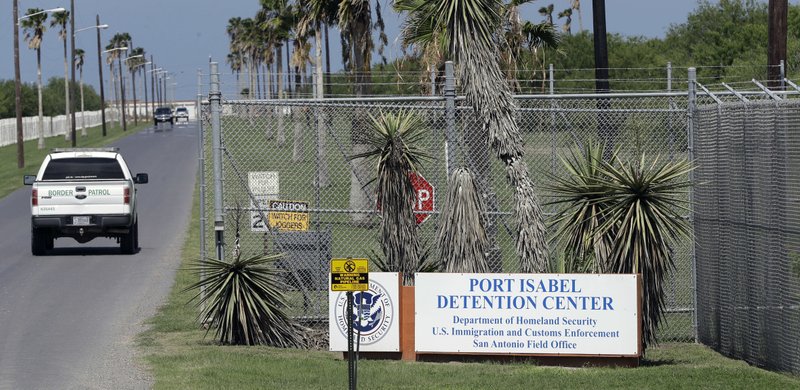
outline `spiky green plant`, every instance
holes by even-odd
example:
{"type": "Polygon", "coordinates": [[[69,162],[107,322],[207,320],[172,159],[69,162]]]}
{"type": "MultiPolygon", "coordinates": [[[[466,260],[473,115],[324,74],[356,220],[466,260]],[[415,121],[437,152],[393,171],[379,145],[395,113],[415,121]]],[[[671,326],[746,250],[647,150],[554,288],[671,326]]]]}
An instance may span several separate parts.
{"type": "Polygon", "coordinates": [[[641,275],[643,282],[642,316],[643,344],[645,348],[656,341],[656,332],[664,317],[665,306],[663,281],[666,273],[675,267],[669,246],[678,239],[691,237],[690,227],[683,215],[689,212],[686,193],[691,184],[687,175],[693,168],[689,161],[662,162],[657,158],[650,161],[643,154],[639,160],[627,162],[617,157],[608,161],[602,160],[603,148],[589,147],[583,157],[573,156],[572,163],[565,163],[567,170],[575,177],[557,183],[555,194],[565,203],[565,211],[558,213],[563,227],[558,232],[566,235],[565,241],[574,246],[565,250],[570,254],[594,256],[596,263],[612,273],[628,274],[636,273],[641,275]],[[575,226],[563,226],[568,223],[575,226]]]}
{"type": "Polygon", "coordinates": [[[282,281],[282,273],[275,268],[274,262],[283,256],[260,254],[242,259],[240,242],[241,209],[238,204],[232,215],[236,228],[234,249],[232,254],[233,260],[229,262],[208,258],[198,260],[189,269],[201,277],[199,281],[187,287],[184,291],[197,291],[191,301],[201,308],[199,319],[200,323],[208,325],[206,336],[211,329],[215,329],[215,336],[221,343],[235,345],[266,345],[278,347],[301,347],[305,345],[305,329],[294,323],[284,310],[287,306],[283,293],[289,287],[282,281]]]}
{"type": "Polygon", "coordinates": [[[406,285],[413,285],[413,275],[418,269],[420,261],[420,246],[413,209],[415,195],[410,176],[427,156],[418,145],[423,135],[423,127],[419,119],[410,112],[406,111],[398,113],[381,113],[376,117],[369,115],[373,130],[365,143],[370,147],[366,152],[352,156],[352,159],[364,158],[376,165],[377,195],[381,216],[381,241],[387,270],[402,273],[406,285]]]}
{"type": "Polygon", "coordinates": [[[447,195],[437,236],[439,260],[444,264],[446,272],[483,273],[489,272],[486,256],[488,244],[484,221],[485,207],[471,172],[465,168],[457,168],[450,176],[447,195]]]}
{"type": "Polygon", "coordinates": [[[197,261],[190,269],[201,276],[200,280],[187,288],[187,291],[203,290],[204,294],[199,292],[191,299],[199,306],[204,307],[199,316],[200,323],[209,324],[207,333],[214,329],[216,339],[221,343],[235,345],[266,345],[278,347],[302,347],[304,343],[302,334],[304,330],[292,321],[284,311],[287,306],[282,292],[289,289],[282,281],[281,274],[273,264],[281,255],[266,255],[261,254],[243,258],[236,256],[231,263],[210,258],[197,261]]]}
{"type": "Polygon", "coordinates": [[[569,273],[607,273],[611,271],[609,260],[611,245],[611,239],[615,233],[615,227],[610,225],[603,235],[598,229],[606,220],[605,213],[609,205],[603,200],[610,190],[605,184],[601,168],[605,147],[597,143],[587,143],[585,147],[572,149],[569,156],[560,158],[568,175],[549,175],[550,181],[545,187],[552,192],[556,199],[552,204],[562,205],[561,209],[551,220],[556,229],[554,235],[557,241],[556,247],[563,248],[563,256],[559,256],[560,262],[555,267],[558,272],[569,273]]]}

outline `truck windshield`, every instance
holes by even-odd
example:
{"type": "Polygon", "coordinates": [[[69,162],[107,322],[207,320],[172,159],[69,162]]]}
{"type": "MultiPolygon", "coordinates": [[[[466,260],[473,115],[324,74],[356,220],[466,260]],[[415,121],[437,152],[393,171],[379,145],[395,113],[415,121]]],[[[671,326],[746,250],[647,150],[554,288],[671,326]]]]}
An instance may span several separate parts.
{"type": "Polygon", "coordinates": [[[47,166],[43,175],[42,180],[79,180],[102,179],[125,179],[123,172],[117,160],[108,158],[64,158],[62,159],[52,159],[47,166]]]}

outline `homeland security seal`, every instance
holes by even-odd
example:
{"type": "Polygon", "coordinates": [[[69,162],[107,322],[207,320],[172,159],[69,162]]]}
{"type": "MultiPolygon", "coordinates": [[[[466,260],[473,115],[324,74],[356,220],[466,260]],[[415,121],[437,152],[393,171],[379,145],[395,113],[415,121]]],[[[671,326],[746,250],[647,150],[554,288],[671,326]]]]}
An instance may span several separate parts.
{"type": "Polygon", "coordinates": [[[360,345],[369,345],[374,344],[381,340],[387,333],[395,319],[393,313],[395,304],[384,286],[370,279],[368,291],[362,291],[354,292],[353,311],[347,314],[347,296],[345,292],[340,292],[336,298],[335,320],[337,329],[346,339],[348,329],[347,316],[353,319],[354,332],[360,332],[360,345]]]}

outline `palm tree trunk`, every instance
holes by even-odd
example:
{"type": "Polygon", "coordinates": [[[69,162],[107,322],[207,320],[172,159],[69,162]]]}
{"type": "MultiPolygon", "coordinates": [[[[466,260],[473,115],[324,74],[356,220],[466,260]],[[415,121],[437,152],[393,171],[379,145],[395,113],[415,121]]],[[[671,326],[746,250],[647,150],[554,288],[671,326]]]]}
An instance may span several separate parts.
{"type": "Polygon", "coordinates": [[[134,121],[135,125],[138,125],[138,103],[136,97],[136,88],[135,77],[136,71],[130,72],[131,74],[131,80],[133,99],[133,113],[134,121]]]}
{"type": "Polygon", "coordinates": [[[84,96],[83,72],[81,68],[80,75],[80,88],[81,110],[81,136],[86,138],[87,134],[85,120],[84,96]]]}
{"type": "Polygon", "coordinates": [[[332,89],[330,63],[329,37],[328,26],[329,25],[325,24],[325,51],[326,65],[325,69],[326,79],[325,83],[326,85],[325,89],[325,93],[328,97],[332,95],[332,89]]]}
{"type": "Polygon", "coordinates": [[[519,258],[522,272],[547,272],[549,267],[547,256],[548,252],[543,213],[534,190],[534,186],[523,158],[523,142],[515,117],[516,109],[510,89],[499,66],[497,48],[476,39],[474,50],[465,50],[460,53],[461,65],[459,69],[461,84],[464,88],[467,103],[473,107],[477,116],[483,120],[483,127],[488,135],[489,144],[506,168],[506,174],[510,184],[515,192],[515,202],[514,213],[516,225],[515,230],[518,234],[516,242],[516,251],[519,258]]]}
{"type": "Polygon", "coordinates": [[[288,92],[289,96],[293,96],[292,93],[291,77],[290,54],[290,47],[289,49],[290,43],[288,39],[287,40],[285,45],[286,49],[286,69],[287,75],[286,79],[288,92]]]}
{"type": "Polygon", "coordinates": [[[38,132],[39,136],[38,141],[38,149],[44,149],[45,145],[44,134],[44,122],[43,117],[42,94],[42,83],[41,60],[41,48],[36,48],[37,56],[37,69],[38,91],[38,132]]]}
{"type": "MultiPolygon", "coordinates": [[[[283,87],[283,83],[284,79],[283,75],[282,52],[282,47],[278,46],[276,50],[277,57],[278,71],[278,82],[279,94],[278,98],[281,99],[285,98],[283,87]]],[[[277,114],[277,127],[276,131],[277,137],[277,142],[280,147],[285,142],[285,138],[283,128],[284,124],[283,117],[283,107],[279,106],[277,114]]]]}
{"type": "Polygon", "coordinates": [[[65,76],[64,80],[65,86],[65,121],[66,127],[65,136],[65,140],[69,141],[71,139],[70,128],[70,119],[71,121],[69,106],[69,87],[70,79],[68,73],[69,68],[68,61],[67,50],[67,46],[66,35],[63,40],[64,58],[64,68],[65,76]]]}
{"type": "MultiPolygon", "coordinates": [[[[369,95],[369,84],[371,80],[369,73],[367,42],[370,33],[369,24],[365,23],[355,23],[352,29],[351,36],[353,59],[353,71],[355,75],[355,96],[369,95]]],[[[370,167],[363,158],[352,159],[350,195],[349,206],[351,210],[370,210],[375,207],[369,199],[370,190],[365,187],[370,178],[370,167]]],[[[352,150],[354,156],[367,152],[369,147],[366,143],[366,112],[355,113],[352,121],[351,136],[352,150]]],[[[353,222],[360,225],[369,223],[370,213],[352,214],[353,222]]]]}
{"type": "Polygon", "coordinates": [[[272,99],[272,64],[264,63],[264,82],[267,83],[265,89],[266,87],[267,93],[267,99],[272,99]]]}
{"type": "MultiPolygon", "coordinates": [[[[320,107],[315,107],[315,112],[317,139],[317,172],[316,185],[320,188],[326,188],[329,184],[329,178],[328,167],[326,158],[325,137],[325,130],[326,122],[324,110],[320,107]]],[[[320,99],[324,99],[325,93],[323,90],[322,34],[319,24],[315,33],[315,72],[316,94],[315,98],[320,99]]]]}

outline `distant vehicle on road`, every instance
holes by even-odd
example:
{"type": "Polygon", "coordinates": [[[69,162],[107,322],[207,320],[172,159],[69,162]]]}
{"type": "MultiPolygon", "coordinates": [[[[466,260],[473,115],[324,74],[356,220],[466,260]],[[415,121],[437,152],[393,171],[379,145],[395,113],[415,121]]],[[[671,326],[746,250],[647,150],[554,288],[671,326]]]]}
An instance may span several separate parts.
{"type": "Polygon", "coordinates": [[[54,149],[44,160],[36,175],[24,175],[24,185],[32,185],[31,200],[31,250],[33,255],[42,255],[54,247],[54,239],[61,237],[70,237],[82,244],[99,237],[116,238],[123,253],[132,254],[138,250],[138,217],[136,205],[136,184],[145,184],[149,181],[147,173],[131,174],[127,165],[116,148],[73,148],[69,149],[54,149]]]}
{"type": "Polygon", "coordinates": [[[164,123],[169,122],[171,128],[174,124],[174,119],[172,111],[169,107],[157,107],[154,113],[154,127],[158,128],[159,123],[164,123]]]}
{"type": "Polygon", "coordinates": [[[176,124],[182,120],[188,123],[189,119],[189,115],[188,110],[186,107],[177,107],[174,114],[176,124]]]}

